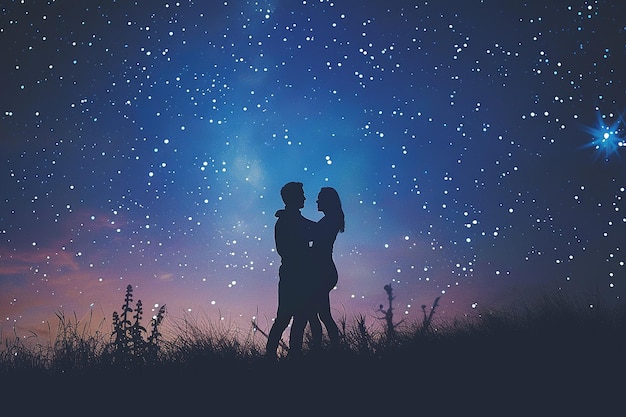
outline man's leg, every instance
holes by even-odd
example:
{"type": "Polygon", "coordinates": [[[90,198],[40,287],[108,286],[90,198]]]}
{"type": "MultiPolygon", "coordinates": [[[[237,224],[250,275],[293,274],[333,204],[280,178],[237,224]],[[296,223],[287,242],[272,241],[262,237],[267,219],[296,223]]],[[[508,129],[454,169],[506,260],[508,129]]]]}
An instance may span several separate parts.
{"type": "Polygon", "coordinates": [[[311,350],[320,350],[322,346],[322,326],[319,318],[316,313],[309,318],[309,322],[311,331],[311,350]]]}
{"type": "Polygon", "coordinates": [[[307,317],[297,313],[294,317],[290,332],[289,345],[289,355],[294,357],[300,354],[302,350],[304,332],[307,322],[307,317]]]}
{"type": "Polygon", "coordinates": [[[270,357],[275,358],[276,356],[278,347],[282,334],[288,325],[291,317],[278,314],[271,328],[269,333],[268,338],[266,345],[266,357],[270,357]]]}

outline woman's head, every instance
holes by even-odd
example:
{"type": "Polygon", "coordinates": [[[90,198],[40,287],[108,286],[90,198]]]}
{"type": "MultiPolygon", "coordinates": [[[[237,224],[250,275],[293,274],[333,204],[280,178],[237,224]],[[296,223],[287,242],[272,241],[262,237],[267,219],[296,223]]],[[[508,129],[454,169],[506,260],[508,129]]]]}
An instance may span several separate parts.
{"type": "Polygon", "coordinates": [[[343,232],[345,227],[344,215],[340,198],[336,190],[331,187],[322,187],[319,193],[317,201],[318,211],[322,211],[325,215],[330,216],[337,217],[339,224],[338,222],[339,231],[343,232]]]}

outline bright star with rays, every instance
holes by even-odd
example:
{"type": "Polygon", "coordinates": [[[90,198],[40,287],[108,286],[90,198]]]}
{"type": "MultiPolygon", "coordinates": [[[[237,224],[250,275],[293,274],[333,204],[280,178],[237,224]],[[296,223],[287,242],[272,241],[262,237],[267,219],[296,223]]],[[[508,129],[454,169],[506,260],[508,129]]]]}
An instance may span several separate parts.
{"type": "Polygon", "coordinates": [[[593,139],[586,147],[593,147],[596,151],[596,156],[603,153],[606,161],[612,156],[619,156],[619,148],[626,146],[626,140],[624,137],[623,126],[625,125],[623,117],[621,116],[609,126],[605,122],[605,116],[598,113],[598,121],[595,127],[589,127],[585,130],[590,133],[593,139]]]}

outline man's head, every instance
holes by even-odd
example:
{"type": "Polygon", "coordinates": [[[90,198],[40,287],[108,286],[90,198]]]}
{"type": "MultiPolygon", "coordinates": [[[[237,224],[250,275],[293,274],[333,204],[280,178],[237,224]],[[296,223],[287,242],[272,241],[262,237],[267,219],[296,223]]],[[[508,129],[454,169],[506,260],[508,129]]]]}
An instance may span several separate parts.
{"type": "Polygon", "coordinates": [[[303,184],[300,182],[290,182],[281,187],[281,196],[286,208],[291,208],[300,209],[304,207],[305,195],[304,197],[303,184]]]}

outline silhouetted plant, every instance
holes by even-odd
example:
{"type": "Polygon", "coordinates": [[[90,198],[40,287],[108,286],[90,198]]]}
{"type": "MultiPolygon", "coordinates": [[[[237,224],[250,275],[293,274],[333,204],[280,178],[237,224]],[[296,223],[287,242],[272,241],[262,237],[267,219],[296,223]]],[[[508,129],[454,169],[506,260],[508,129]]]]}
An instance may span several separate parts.
{"type": "Polygon", "coordinates": [[[162,335],[159,330],[159,326],[160,326],[164,318],[166,310],[165,305],[164,305],[159,308],[157,315],[151,320],[151,331],[148,337],[147,342],[147,354],[148,359],[152,360],[156,359],[158,353],[160,349],[159,341],[162,335]]]}
{"type": "Polygon", "coordinates": [[[388,305],[387,310],[383,309],[383,304],[380,304],[378,311],[384,314],[383,320],[385,320],[385,328],[386,340],[387,346],[395,340],[397,335],[396,332],[396,327],[405,320],[401,320],[400,322],[396,323],[393,322],[393,300],[396,298],[393,295],[393,290],[390,283],[384,286],[385,293],[387,293],[388,305]]]}
{"type": "MultiPolygon", "coordinates": [[[[366,325],[366,319],[364,315],[361,314],[356,317],[356,329],[352,334],[357,352],[363,355],[368,353],[372,351],[373,345],[373,338],[368,329],[366,325]]],[[[344,330],[344,334],[346,334],[345,329],[344,330]]]]}
{"type": "Polygon", "coordinates": [[[439,302],[440,298],[441,297],[437,297],[434,301],[433,306],[432,306],[428,315],[426,313],[426,305],[422,305],[421,307],[423,314],[423,319],[422,326],[419,333],[423,334],[429,331],[431,325],[432,319],[439,302]]]}
{"type": "MultiPolygon", "coordinates": [[[[26,346],[16,333],[13,338],[4,338],[4,343],[0,352],[0,371],[5,372],[15,370],[27,371],[43,367],[47,365],[49,357],[46,352],[39,349],[35,350],[26,346]]],[[[31,330],[31,337],[38,337],[31,330]]]]}
{"type": "Polygon", "coordinates": [[[59,321],[55,340],[52,346],[51,353],[51,365],[55,368],[67,370],[84,368],[94,363],[101,355],[106,348],[106,344],[103,340],[102,333],[98,330],[92,331],[91,327],[92,313],[89,314],[89,319],[85,322],[81,323],[74,313],[74,320],[66,318],[65,314],[62,312],[55,313],[59,321]]]}
{"type": "Polygon", "coordinates": [[[142,334],[146,333],[146,329],[141,325],[140,321],[141,321],[143,312],[141,300],[138,300],[136,304],[135,314],[133,315],[134,321],[130,328],[131,347],[133,356],[138,356],[142,354],[144,350],[145,346],[142,334]]]}
{"type": "Polygon", "coordinates": [[[160,307],[158,314],[151,321],[151,333],[145,341],[142,334],[147,333],[147,329],[140,324],[143,317],[143,308],[141,300],[137,300],[135,310],[131,306],[133,299],[133,288],[129,284],[126,289],[125,299],[120,316],[115,310],[113,316],[113,358],[115,362],[126,365],[143,363],[148,362],[155,362],[159,349],[159,338],[161,335],[159,328],[163,320],[165,313],[165,306],[160,307]],[[136,313],[131,317],[135,320],[132,322],[128,319],[129,313],[136,313]]]}
{"type": "MultiPolygon", "coordinates": [[[[253,329],[254,332],[258,332],[263,335],[266,339],[268,338],[268,334],[261,329],[257,324],[255,320],[251,321],[253,329]]],[[[279,340],[279,344],[285,351],[289,351],[289,348],[287,344],[281,339],[279,340]]]]}

